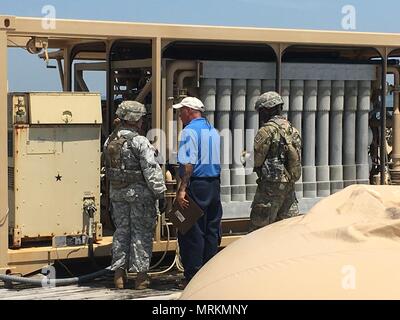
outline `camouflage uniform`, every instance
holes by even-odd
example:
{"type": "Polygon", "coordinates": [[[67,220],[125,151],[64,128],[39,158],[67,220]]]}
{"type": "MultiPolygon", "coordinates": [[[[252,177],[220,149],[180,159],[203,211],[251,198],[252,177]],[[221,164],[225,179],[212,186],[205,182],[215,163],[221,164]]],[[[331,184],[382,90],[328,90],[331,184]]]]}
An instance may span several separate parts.
{"type": "MultiPolygon", "coordinates": [[[[264,124],[259,130],[256,135],[254,143],[254,170],[258,176],[256,193],[252,204],[252,208],[250,216],[251,222],[251,231],[277,221],[299,215],[298,202],[295,195],[294,182],[289,180],[285,165],[285,159],[284,150],[281,145],[281,135],[276,123],[289,122],[282,116],[276,115],[264,124]]],[[[267,94],[263,94],[257,102],[265,102],[265,98],[270,98],[267,94]]],[[[278,95],[280,99],[272,106],[282,103],[280,96],[278,95]]]]}
{"type": "MultiPolygon", "coordinates": [[[[144,272],[148,271],[152,253],[153,234],[158,210],[157,199],[163,197],[163,193],[166,189],[161,168],[155,158],[155,150],[146,137],[139,135],[133,128],[120,127],[105,141],[105,150],[113,137],[125,137],[128,142],[122,145],[121,160],[124,168],[120,170],[120,180],[113,172],[113,180],[110,184],[110,198],[112,206],[112,216],[116,229],[113,237],[112,254],[112,271],[121,268],[133,272],[144,272]],[[127,181],[126,177],[132,172],[136,172],[135,181],[127,181]]],[[[118,117],[129,121],[138,121],[145,111],[138,107],[139,103],[132,103],[132,101],[124,101],[117,110],[118,117]],[[132,112],[132,108],[137,111],[139,109],[138,113],[132,112]]]]}

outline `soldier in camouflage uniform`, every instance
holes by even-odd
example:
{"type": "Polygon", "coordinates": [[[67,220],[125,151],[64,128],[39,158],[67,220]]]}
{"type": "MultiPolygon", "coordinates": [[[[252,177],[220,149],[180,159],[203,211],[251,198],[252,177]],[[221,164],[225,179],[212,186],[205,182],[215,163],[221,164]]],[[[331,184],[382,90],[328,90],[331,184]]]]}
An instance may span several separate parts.
{"type": "Polygon", "coordinates": [[[252,207],[250,218],[251,222],[250,231],[260,228],[276,221],[295,216],[299,214],[298,206],[294,186],[295,181],[300,177],[301,171],[301,167],[300,152],[295,151],[299,156],[294,160],[297,166],[292,166],[298,171],[291,175],[291,170],[287,167],[288,159],[286,143],[286,138],[293,138],[300,150],[301,146],[301,140],[297,130],[293,127],[287,119],[281,115],[282,108],[284,101],[278,93],[274,92],[268,92],[261,95],[256,102],[255,108],[259,113],[261,127],[256,135],[254,143],[254,170],[258,176],[256,193],[251,207],[252,207]]]}
{"type": "Polygon", "coordinates": [[[161,168],[155,158],[155,149],[146,138],[138,133],[142,123],[142,118],[146,113],[144,106],[136,101],[124,101],[119,106],[116,112],[117,117],[121,120],[120,124],[108,138],[105,144],[104,149],[106,164],[106,174],[110,184],[110,197],[112,208],[112,216],[116,229],[113,237],[112,252],[112,268],[115,272],[114,280],[116,288],[124,288],[124,283],[126,279],[126,271],[138,273],[135,283],[135,289],[141,289],[147,287],[149,283],[147,273],[152,254],[153,234],[158,211],[157,200],[163,198],[166,189],[161,168]]]}

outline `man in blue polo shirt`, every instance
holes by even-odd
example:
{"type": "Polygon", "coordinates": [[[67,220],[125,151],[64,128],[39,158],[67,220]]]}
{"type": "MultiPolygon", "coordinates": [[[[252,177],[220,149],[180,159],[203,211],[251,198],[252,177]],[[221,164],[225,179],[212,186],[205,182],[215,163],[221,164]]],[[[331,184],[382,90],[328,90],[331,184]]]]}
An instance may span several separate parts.
{"type": "Polygon", "coordinates": [[[199,269],[211,258],[217,253],[221,237],[221,229],[222,207],[220,197],[220,136],[216,129],[201,115],[204,111],[204,105],[200,100],[194,97],[187,97],[172,107],[178,111],[184,126],[181,135],[178,153],[179,171],[181,182],[176,195],[176,201],[183,208],[188,208],[189,202],[185,198],[187,193],[199,206],[205,213],[185,235],[178,233],[180,252],[184,269],[184,274],[187,284],[199,269]]]}

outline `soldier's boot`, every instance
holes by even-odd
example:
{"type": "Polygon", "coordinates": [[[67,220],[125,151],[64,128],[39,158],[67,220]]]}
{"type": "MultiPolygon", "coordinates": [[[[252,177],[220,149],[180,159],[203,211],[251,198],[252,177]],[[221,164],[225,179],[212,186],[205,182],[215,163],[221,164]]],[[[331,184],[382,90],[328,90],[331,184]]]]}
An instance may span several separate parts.
{"type": "Polygon", "coordinates": [[[119,267],[116,271],[115,269],[114,278],[114,284],[116,289],[124,289],[126,275],[126,271],[124,269],[120,268],[119,267]]]}
{"type": "Polygon", "coordinates": [[[139,272],[135,280],[135,289],[137,290],[141,290],[146,289],[149,287],[150,283],[150,279],[146,272],[139,272]]]}

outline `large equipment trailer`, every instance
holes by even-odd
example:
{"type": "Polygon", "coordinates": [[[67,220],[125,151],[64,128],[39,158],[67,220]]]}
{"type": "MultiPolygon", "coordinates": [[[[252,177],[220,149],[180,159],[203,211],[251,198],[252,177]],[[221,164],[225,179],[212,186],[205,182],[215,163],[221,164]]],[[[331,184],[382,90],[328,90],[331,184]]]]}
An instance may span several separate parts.
{"type": "MultiPolygon", "coordinates": [[[[113,128],[114,113],[119,103],[126,99],[143,102],[149,112],[145,127],[146,134],[162,155],[168,190],[166,196],[170,208],[175,194],[177,179],[175,175],[177,142],[182,125],[173,112],[172,105],[187,95],[197,96],[205,103],[207,119],[220,131],[222,138],[222,153],[221,193],[224,209],[222,246],[226,246],[247,232],[251,202],[256,188],[256,178],[250,167],[243,164],[242,154],[251,150],[254,137],[259,125],[253,103],[262,92],[273,90],[280,92],[285,102],[284,111],[303,136],[303,175],[295,188],[301,211],[305,212],[319,200],[351,184],[374,183],[399,183],[400,160],[399,76],[400,34],[391,34],[174,25],[66,20],[56,20],[56,29],[42,29],[41,19],[0,15],[0,157],[0,273],[30,273],[58,260],[110,255],[113,227],[109,217],[107,183],[102,174],[101,152],[104,141],[113,128]],[[8,48],[23,47],[31,54],[39,55],[47,66],[57,65],[63,92],[56,93],[42,92],[9,93],[7,88],[8,48]],[[91,91],[86,80],[89,72],[103,74],[106,90],[105,97],[91,91]],[[386,95],[389,91],[393,96],[393,106],[387,106],[386,95]],[[387,78],[393,74],[393,85],[388,86],[387,78]]],[[[157,252],[176,250],[176,233],[165,216],[160,214],[155,232],[153,249],[157,252]]]]}

